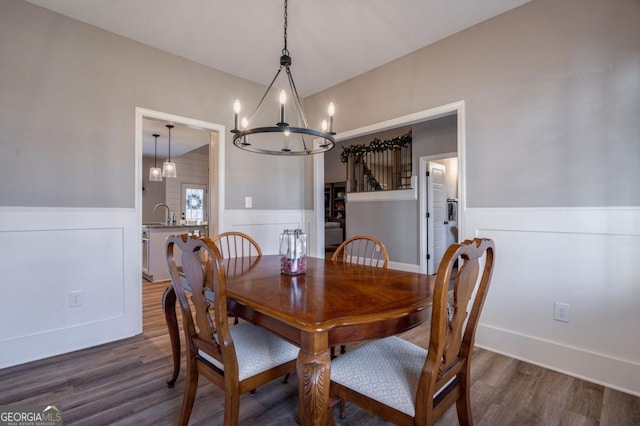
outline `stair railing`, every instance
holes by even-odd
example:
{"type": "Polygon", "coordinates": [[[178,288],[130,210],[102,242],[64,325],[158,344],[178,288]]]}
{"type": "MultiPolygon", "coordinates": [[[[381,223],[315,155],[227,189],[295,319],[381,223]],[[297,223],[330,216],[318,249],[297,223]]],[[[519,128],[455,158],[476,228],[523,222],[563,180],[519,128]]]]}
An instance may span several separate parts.
{"type": "Polygon", "coordinates": [[[411,188],[412,162],[411,131],[399,137],[386,140],[375,139],[368,145],[352,145],[344,147],[340,158],[346,165],[347,192],[366,192],[390,190],[405,189],[411,188]]]}

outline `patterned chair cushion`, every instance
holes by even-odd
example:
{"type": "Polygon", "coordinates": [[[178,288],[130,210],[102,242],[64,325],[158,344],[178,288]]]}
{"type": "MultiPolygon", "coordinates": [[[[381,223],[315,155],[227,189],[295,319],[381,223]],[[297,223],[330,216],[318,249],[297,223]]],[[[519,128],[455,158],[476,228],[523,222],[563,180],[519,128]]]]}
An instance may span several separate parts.
{"type": "MultiPolygon", "coordinates": [[[[249,323],[242,323],[229,328],[233,340],[239,367],[239,379],[240,381],[297,358],[299,350],[297,347],[271,334],[260,328],[249,323]]],[[[220,369],[224,370],[223,365],[214,358],[200,350],[199,355],[220,369]]]]}
{"type": "Polygon", "coordinates": [[[397,337],[389,337],[367,343],[350,350],[334,359],[331,365],[331,380],[405,413],[411,416],[415,416],[415,401],[419,379],[427,356],[427,350],[397,337]]]}

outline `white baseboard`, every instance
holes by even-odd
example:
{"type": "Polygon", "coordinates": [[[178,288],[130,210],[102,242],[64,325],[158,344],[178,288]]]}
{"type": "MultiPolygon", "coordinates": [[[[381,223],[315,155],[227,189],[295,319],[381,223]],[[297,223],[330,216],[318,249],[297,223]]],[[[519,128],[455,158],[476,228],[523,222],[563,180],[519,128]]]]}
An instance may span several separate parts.
{"type": "Polygon", "coordinates": [[[419,273],[420,271],[420,267],[419,265],[403,263],[390,261],[388,266],[390,270],[391,269],[409,272],[419,273]]]}
{"type": "Polygon", "coordinates": [[[607,355],[595,353],[566,345],[516,333],[490,326],[479,324],[477,329],[476,346],[539,366],[605,386],[640,397],[640,365],[636,363],[611,357],[607,355]]]}

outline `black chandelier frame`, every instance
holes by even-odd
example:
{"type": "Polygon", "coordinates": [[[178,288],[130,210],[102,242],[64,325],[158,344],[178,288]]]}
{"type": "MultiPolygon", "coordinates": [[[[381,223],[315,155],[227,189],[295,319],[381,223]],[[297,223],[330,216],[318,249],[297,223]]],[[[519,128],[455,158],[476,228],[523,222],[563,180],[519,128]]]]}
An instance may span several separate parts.
{"type": "Polygon", "coordinates": [[[292,63],[291,57],[287,47],[287,24],[288,18],[287,11],[288,1],[284,0],[284,46],[280,60],[280,66],[257,106],[249,121],[249,123],[255,118],[281,72],[285,70],[290,90],[293,95],[294,109],[303,127],[292,126],[284,120],[283,104],[281,107],[281,120],[272,126],[238,129],[238,118],[236,113],[234,129],[230,131],[233,135],[233,144],[237,147],[246,151],[263,154],[274,155],[308,155],[322,153],[334,149],[335,141],[333,129],[333,115],[330,115],[330,122],[328,131],[314,129],[309,127],[290,68],[292,63]],[[254,138],[249,139],[248,135],[263,134],[266,133],[282,133],[286,140],[291,135],[300,135],[302,150],[291,150],[291,143],[285,143],[282,148],[278,150],[262,148],[253,144],[254,138]],[[304,137],[306,135],[324,139],[315,149],[311,140],[310,147],[304,137]]]}

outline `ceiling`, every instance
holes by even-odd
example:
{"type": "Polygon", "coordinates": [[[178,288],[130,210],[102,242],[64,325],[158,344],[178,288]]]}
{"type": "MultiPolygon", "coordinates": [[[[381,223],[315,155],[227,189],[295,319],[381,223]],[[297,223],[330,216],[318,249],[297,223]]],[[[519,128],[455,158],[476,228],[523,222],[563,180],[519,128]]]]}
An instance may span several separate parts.
{"type": "MultiPolygon", "coordinates": [[[[469,27],[528,2],[529,0],[292,0],[288,6],[288,49],[293,60],[291,69],[300,95],[304,97],[326,89],[469,27]]],[[[26,0],[32,3],[156,48],[267,86],[278,69],[283,43],[284,8],[281,0],[100,0],[26,0]]],[[[148,153],[148,135],[145,135],[145,152],[148,153]]]]}
{"type": "MultiPolygon", "coordinates": [[[[178,124],[172,123],[176,126],[171,129],[171,158],[178,157],[199,147],[209,144],[210,140],[208,131],[192,128],[178,124]]],[[[168,155],[168,133],[167,122],[148,118],[143,118],[143,156],[154,156],[155,140],[153,134],[158,134],[157,162],[160,168],[168,155]]]]}

